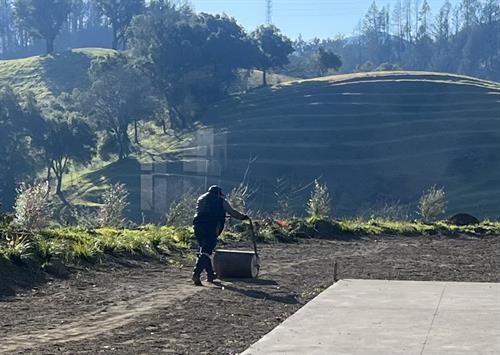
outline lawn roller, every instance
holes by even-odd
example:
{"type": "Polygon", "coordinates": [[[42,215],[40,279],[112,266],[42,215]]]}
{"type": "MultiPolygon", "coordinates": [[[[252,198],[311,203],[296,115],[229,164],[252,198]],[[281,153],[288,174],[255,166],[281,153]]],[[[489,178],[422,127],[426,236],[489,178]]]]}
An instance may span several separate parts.
{"type": "Polygon", "coordinates": [[[214,257],[214,266],[215,272],[219,278],[223,279],[226,278],[257,278],[259,273],[260,266],[260,262],[257,250],[256,237],[253,223],[250,219],[250,231],[253,244],[253,251],[227,250],[216,250],[214,257]]]}

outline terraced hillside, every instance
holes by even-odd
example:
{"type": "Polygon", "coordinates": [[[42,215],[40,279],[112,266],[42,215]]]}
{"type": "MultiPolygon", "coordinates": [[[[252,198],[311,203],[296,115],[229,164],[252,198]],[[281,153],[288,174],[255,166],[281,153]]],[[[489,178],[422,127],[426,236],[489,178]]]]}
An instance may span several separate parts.
{"type": "Polygon", "coordinates": [[[465,211],[482,216],[497,217],[500,213],[500,84],[463,76],[422,72],[386,72],[345,75],[295,82],[260,90],[220,103],[206,114],[205,120],[214,124],[220,135],[227,135],[227,157],[224,161],[223,184],[230,186],[239,181],[248,164],[249,157],[257,158],[251,168],[251,182],[259,188],[258,201],[271,209],[273,202],[273,185],[278,177],[285,177],[293,185],[304,185],[318,177],[329,184],[337,214],[354,214],[385,202],[416,203],[423,190],[435,184],[445,187],[449,198],[448,212],[465,211]]]}

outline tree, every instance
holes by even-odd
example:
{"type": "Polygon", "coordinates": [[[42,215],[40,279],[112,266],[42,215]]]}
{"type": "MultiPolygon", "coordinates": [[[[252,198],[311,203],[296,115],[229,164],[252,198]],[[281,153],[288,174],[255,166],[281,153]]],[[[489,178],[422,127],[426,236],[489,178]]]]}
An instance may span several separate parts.
{"type": "Polygon", "coordinates": [[[55,121],[46,122],[46,130],[44,140],[44,148],[47,159],[56,178],[56,195],[60,198],[62,202],[67,203],[63,195],[62,188],[62,180],[65,173],[68,172],[70,163],[86,164],[90,163],[95,151],[96,141],[96,136],[92,129],[83,120],[65,120],[55,121]]]}
{"type": "Polygon", "coordinates": [[[6,0],[0,0],[0,32],[1,50],[3,57],[7,53],[10,48],[12,40],[13,35],[11,26],[12,24],[12,11],[10,1],[6,0]]]}
{"type": "Polygon", "coordinates": [[[14,4],[14,12],[18,25],[24,29],[32,36],[36,38],[43,38],[46,42],[46,53],[49,54],[54,51],[54,41],[60,31],[62,25],[71,10],[71,0],[16,0],[14,4]]]}
{"type": "Polygon", "coordinates": [[[143,12],[145,5],[145,0],[96,0],[97,4],[104,15],[110,20],[112,28],[113,34],[112,48],[117,50],[119,43],[124,42],[127,29],[133,17],[143,12]]]}
{"type": "Polygon", "coordinates": [[[146,14],[138,16],[132,21],[129,31],[129,44],[133,57],[147,69],[156,88],[163,93],[168,104],[171,125],[178,121],[182,129],[188,126],[188,119],[182,108],[186,98],[189,93],[186,87],[186,76],[193,71],[201,67],[202,56],[201,47],[206,40],[206,33],[201,31],[194,12],[187,6],[176,6],[167,1],[160,0],[152,2],[146,14]]]}
{"type": "Polygon", "coordinates": [[[317,65],[318,65],[320,77],[321,76],[325,75],[329,69],[334,69],[332,70],[338,71],[342,65],[342,62],[339,56],[329,50],[325,50],[324,48],[320,47],[316,56],[317,65]]]}
{"type": "Polygon", "coordinates": [[[86,92],[75,92],[74,96],[81,110],[95,123],[97,127],[106,131],[106,139],[101,151],[105,156],[110,153],[117,153],[119,160],[127,158],[131,151],[131,144],[128,132],[129,125],[134,122],[135,140],[138,144],[137,121],[152,116],[154,111],[154,103],[151,96],[152,90],[150,83],[140,70],[130,64],[124,55],[115,55],[93,61],[89,70],[91,85],[86,92]]]}
{"type": "Polygon", "coordinates": [[[281,67],[289,63],[288,56],[294,51],[291,40],[282,34],[278,28],[272,25],[268,26],[259,26],[251,35],[261,52],[259,61],[258,62],[258,68],[262,70],[263,74],[263,85],[267,87],[267,73],[269,69],[281,67]]]}
{"type": "Polygon", "coordinates": [[[176,123],[181,128],[186,128],[196,113],[209,104],[227,95],[230,84],[234,81],[236,69],[254,68],[260,58],[260,51],[235,20],[224,15],[195,14],[189,6],[177,6],[165,1],[158,0],[152,3],[146,14],[136,17],[132,22],[129,32],[129,44],[133,57],[147,68],[156,88],[163,93],[168,104],[172,128],[176,123]]]}
{"type": "Polygon", "coordinates": [[[368,11],[363,20],[363,33],[365,34],[378,36],[382,31],[382,23],[380,13],[377,6],[375,1],[373,1],[368,11]]]}
{"type": "Polygon", "coordinates": [[[419,26],[417,36],[417,40],[421,40],[424,38],[428,38],[429,36],[428,32],[429,26],[429,19],[431,11],[431,9],[427,1],[425,0],[424,1],[420,10],[419,15],[419,26]]]}
{"type": "Polygon", "coordinates": [[[460,4],[460,10],[462,18],[463,27],[467,29],[474,25],[478,23],[478,15],[480,7],[479,0],[462,0],[460,4]]]}
{"type": "Polygon", "coordinates": [[[434,29],[435,37],[438,44],[443,43],[448,41],[451,33],[450,27],[450,18],[452,7],[449,1],[447,0],[443,5],[440,10],[435,20],[434,29]]]}
{"type": "Polygon", "coordinates": [[[71,97],[69,94],[64,93],[50,103],[50,110],[42,112],[33,95],[28,95],[26,99],[26,113],[32,125],[37,124],[32,129],[32,142],[42,153],[47,171],[47,181],[50,191],[51,173],[54,173],[56,180],[56,195],[60,198],[62,202],[67,204],[62,191],[62,181],[64,174],[68,172],[71,164],[88,164],[94,155],[97,139],[95,132],[76,109],[71,97]]]}
{"type": "Polygon", "coordinates": [[[413,22],[412,7],[412,0],[404,0],[402,8],[403,24],[403,37],[407,42],[412,43],[413,41],[413,27],[412,20],[413,22]]]}
{"type": "Polygon", "coordinates": [[[16,185],[31,174],[34,164],[32,153],[33,149],[30,136],[32,135],[31,122],[19,103],[20,99],[13,91],[10,87],[0,87],[0,189],[0,198],[8,209],[14,203],[16,185]]]}
{"type": "Polygon", "coordinates": [[[481,22],[487,25],[491,25],[495,22],[496,22],[500,21],[500,2],[497,0],[486,0],[481,10],[481,22]]]}
{"type": "Polygon", "coordinates": [[[218,99],[227,94],[228,89],[230,85],[235,79],[235,73],[237,69],[247,69],[254,68],[258,63],[259,51],[253,40],[252,42],[243,29],[236,21],[236,20],[225,15],[221,16],[219,15],[201,14],[199,18],[204,27],[200,28],[206,32],[206,41],[203,45],[202,50],[205,63],[201,63],[210,66],[204,70],[211,71],[215,87],[213,91],[217,92],[221,95],[214,99],[218,99]]]}

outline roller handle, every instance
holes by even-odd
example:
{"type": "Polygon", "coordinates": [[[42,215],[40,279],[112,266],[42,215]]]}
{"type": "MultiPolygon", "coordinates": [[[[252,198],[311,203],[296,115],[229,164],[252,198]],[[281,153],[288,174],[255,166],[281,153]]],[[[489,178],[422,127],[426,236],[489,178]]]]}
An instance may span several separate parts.
{"type": "Polygon", "coordinates": [[[249,220],[250,229],[252,241],[253,243],[254,252],[258,260],[259,257],[258,254],[256,239],[256,237],[253,222],[249,217],[248,221],[249,220]]]}

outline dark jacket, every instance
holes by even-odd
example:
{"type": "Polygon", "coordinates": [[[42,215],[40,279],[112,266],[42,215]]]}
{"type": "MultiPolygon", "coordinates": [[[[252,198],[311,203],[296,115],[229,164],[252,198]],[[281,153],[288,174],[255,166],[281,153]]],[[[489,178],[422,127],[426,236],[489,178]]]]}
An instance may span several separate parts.
{"type": "Polygon", "coordinates": [[[196,213],[192,224],[198,224],[202,223],[207,224],[213,224],[216,226],[218,233],[222,232],[225,222],[226,213],[235,218],[241,220],[245,219],[246,215],[234,209],[221,195],[207,192],[199,197],[197,201],[196,213]]]}

